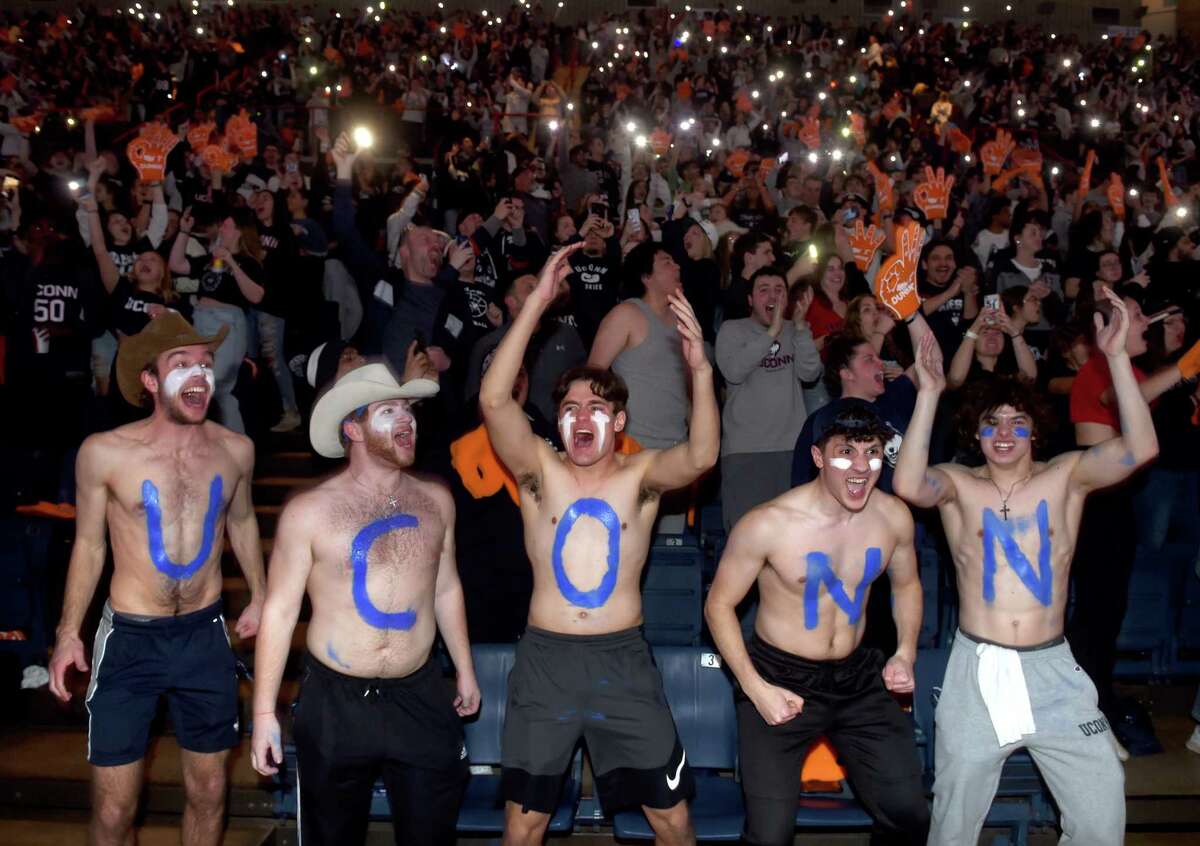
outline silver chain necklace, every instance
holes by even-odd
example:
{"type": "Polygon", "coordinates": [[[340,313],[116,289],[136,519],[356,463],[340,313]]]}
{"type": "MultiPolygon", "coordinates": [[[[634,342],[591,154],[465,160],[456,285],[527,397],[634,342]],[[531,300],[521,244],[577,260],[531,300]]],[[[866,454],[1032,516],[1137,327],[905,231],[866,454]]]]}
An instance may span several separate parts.
{"type": "Polygon", "coordinates": [[[1007,523],[1010,510],[1007,504],[1014,492],[1016,487],[1029,480],[1031,476],[1017,481],[1011,486],[1006,496],[990,474],[987,478],[996,490],[1002,501],[1002,507],[999,512],[1007,523]]]}

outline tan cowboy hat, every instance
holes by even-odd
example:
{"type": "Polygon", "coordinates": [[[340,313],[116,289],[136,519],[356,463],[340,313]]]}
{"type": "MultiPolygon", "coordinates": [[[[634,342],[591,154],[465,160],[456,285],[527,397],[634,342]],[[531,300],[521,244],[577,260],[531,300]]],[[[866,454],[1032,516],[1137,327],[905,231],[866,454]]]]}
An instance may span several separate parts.
{"type": "Polygon", "coordinates": [[[338,379],[318,400],[313,409],[309,429],[310,440],[317,453],[328,458],[344,457],[345,451],[339,437],[344,419],[358,408],[377,402],[398,399],[421,399],[435,396],[440,388],[436,381],[422,378],[413,379],[401,384],[387,365],[382,363],[372,363],[355,368],[338,379]]]}
{"type": "Polygon", "coordinates": [[[229,326],[222,326],[214,336],[206,337],[199,335],[191,324],[181,315],[174,311],[168,311],[161,316],[151,320],[141,332],[123,339],[120,344],[117,357],[117,379],[120,390],[125,399],[134,406],[146,406],[147,394],[140,378],[141,371],[156,361],[159,355],[170,350],[188,346],[205,345],[215,350],[224,340],[229,330],[229,326]]]}

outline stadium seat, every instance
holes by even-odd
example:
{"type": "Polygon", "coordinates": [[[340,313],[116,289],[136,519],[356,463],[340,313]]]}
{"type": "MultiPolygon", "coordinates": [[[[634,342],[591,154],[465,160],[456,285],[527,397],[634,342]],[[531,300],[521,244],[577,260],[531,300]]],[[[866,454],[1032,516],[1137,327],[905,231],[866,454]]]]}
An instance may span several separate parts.
{"type": "Polygon", "coordinates": [[[917,644],[921,648],[931,648],[937,645],[942,613],[941,602],[941,574],[940,561],[936,547],[931,546],[920,546],[918,550],[919,575],[923,594],[923,618],[917,644]]]}
{"type": "MultiPolygon", "coordinates": [[[[655,646],[654,656],[663,678],[664,689],[688,763],[696,778],[696,796],[690,807],[698,841],[739,841],[743,830],[744,808],[740,785],[730,775],[735,768],[737,751],[736,720],[731,684],[716,654],[697,647],[655,646]]],[[[626,810],[614,814],[613,831],[618,838],[649,840],[655,835],[641,810],[626,810]]]]}
{"type": "Polygon", "coordinates": [[[669,546],[656,543],[651,548],[643,577],[642,594],[645,638],[651,645],[694,645],[698,643],[701,631],[703,598],[702,586],[703,552],[695,542],[669,546]]]}
{"type": "MultiPolygon", "coordinates": [[[[501,744],[507,699],[508,677],[515,659],[515,644],[479,644],[472,647],[474,666],[481,693],[481,706],[477,718],[465,724],[466,744],[472,768],[490,766],[493,772],[472,774],[459,812],[458,830],[462,833],[500,833],[504,826],[504,801],[500,795],[501,779],[499,768],[501,757],[501,744]]],[[[572,830],[581,792],[582,778],[582,750],[577,750],[563,788],[558,807],[550,819],[549,832],[568,833],[572,830]]]]}

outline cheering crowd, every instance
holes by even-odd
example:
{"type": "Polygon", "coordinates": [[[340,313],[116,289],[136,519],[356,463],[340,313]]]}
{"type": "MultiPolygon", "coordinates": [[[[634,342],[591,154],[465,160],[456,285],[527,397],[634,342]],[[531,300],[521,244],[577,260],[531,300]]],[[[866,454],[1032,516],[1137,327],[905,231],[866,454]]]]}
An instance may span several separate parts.
{"type": "MultiPolygon", "coordinates": [[[[428,649],[437,628],[458,671],[457,714],[479,707],[467,643],[522,641],[509,695],[579,671],[578,687],[656,674],[639,636],[637,582],[651,536],[683,532],[699,507],[718,499],[728,544],[705,610],[711,636],[737,680],[750,842],[785,842],[799,761],[769,748],[852,732],[837,715],[849,690],[886,736],[838,748],[858,795],[883,829],[923,843],[930,816],[890,692],[911,692],[920,604],[914,551],[933,550],[960,595],[960,631],[946,684],[963,688],[1024,664],[1029,694],[1002,719],[988,697],[959,704],[937,743],[975,756],[938,772],[930,842],[967,843],[985,815],[963,792],[1000,772],[974,748],[1027,739],[1079,843],[1121,842],[1121,727],[1132,723],[1111,679],[1134,560],[1183,543],[1200,553],[1200,373],[1196,49],[1184,39],[1104,36],[1089,41],[1020,24],[943,23],[903,2],[877,23],[659,9],[579,23],[533,3],[480,12],[243,7],[197,1],[28,17],[0,11],[0,265],[8,506],[79,518],[51,686],[63,694],[64,660],[87,669],[79,628],[102,566],[106,512],[116,561],[148,543],[151,578],[116,579],[94,652],[90,712],[129,722],[128,704],[96,678],[111,633],[158,630],[142,616],[219,614],[221,532],[226,529],[254,596],[237,633],[259,636],[254,753],[266,773],[280,738],[269,734],[291,631],[306,589],[314,603],[308,638],[313,705],[297,714],[297,750],[315,775],[301,799],[315,842],[341,842],[366,816],[354,799],[320,790],[340,770],[318,725],[370,723],[345,693],[372,679],[360,701],[429,695],[428,649]],[[288,506],[277,532],[269,591],[248,492],[255,446],[307,425],[315,452],[350,468],[288,506]],[[414,558],[409,612],[381,612],[366,562],[375,538],[408,527],[422,539],[379,549],[414,558]],[[582,516],[607,528],[608,541],[586,537],[609,569],[594,591],[574,586],[567,535],[582,516]],[[353,600],[335,601],[320,565],[353,548],[353,600]],[[357,615],[367,627],[411,638],[376,655],[338,615],[357,615]],[[1059,719],[1113,726],[1101,736],[1045,738],[1059,719]],[[205,460],[174,493],[148,469],[205,460]],[[839,661],[833,690],[786,695],[826,671],[819,660],[839,661]],[[175,431],[209,417],[225,428],[197,443],[175,431]],[[380,458],[430,474],[398,488],[380,458]],[[1068,690],[1089,717],[1056,713],[1052,691],[1068,690]],[[1096,688],[1056,673],[1056,661],[1084,670],[1096,688]],[[1051,753],[1085,746],[1065,769],[1051,753]],[[165,508],[183,508],[182,529],[164,520],[165,508]],[[870,521],[847,531],[833,514],[870,521]]],[[[559,718],[510,709],[504,758],[513,843],[540,839],[578,728],[601,750],[612,732],[561,691],[559,718]]],[[[628,711],[648,752],[592,752],[602,793],[643,807],[663,842],[687,842],[690,774],[652,691],[628,711]]],[[[460,761],[439,747],[438,780],[386,773],[389,789],[430,813],[409,843],[444,838],[460,761]]],[[[127,727],[88,750],[98,775],[141,759],[145,730],[127,727]]],[[[99,826],[118,843],[137,796],[113,779],[99,826]]],[[[180,735],[212,754],[237,742],[204,725],[180,735]]],[[[407,734],[455,746],[457,717],[407,734]]],[[[191,805],[197,830],[215,830],[212,803],[191,805]]]]}

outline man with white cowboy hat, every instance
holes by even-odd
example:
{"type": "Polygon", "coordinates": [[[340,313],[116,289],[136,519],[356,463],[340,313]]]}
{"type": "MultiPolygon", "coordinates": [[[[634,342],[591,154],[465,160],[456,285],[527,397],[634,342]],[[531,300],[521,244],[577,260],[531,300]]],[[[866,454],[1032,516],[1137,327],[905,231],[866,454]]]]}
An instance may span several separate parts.
{"type": "Polygon", "coordinates": [[[223,829],[227,751],[240,742],[235,662],[223,617],[221,557],[226,533],[247,580],[252,600],[235,625],[238,637],[255,636],[266,588],[259,533],[250,493],[255,451],[251,440],[205,419],[214,388],[213,357],[228,328],[204,338],[177,312],[169,311],[121,343],[117,358],[117,382],[127,402],[154,408],[150,417],[86,439],[76,465],[77,505],[76,531],[56,645],[50,665],[51,691],[64,702],[71,697],[65,679],[67,668],[88,671],[79,631],[106,562],[106,529],[112,543],[114,566],[109,596],[95,642],[91,680],[86,701],[89,714],[88,760],[93,766],[93,814],[90,843],[125,844],[136,811],[150,726],[162,696],[167,699],[182,757],[186,802],[182,826],[186,844],[217,844],[223,829]]]}
{"type": "Polygon", "coordinates": [[[421,377],[400,383],[385,363],[361,364],[340,377],[314,405],[309,436],[316,452],[328,458],[350,457],[343,471],[291,500],[280,517],[256,658],[252,763],[262,775],[274,774],[282,758],[281,728],[276,713],[279,686],[306,591],[313,609],[306,636],[308,653],[292,732],[296,746],[300,836],[305,844],[351,844],[364,842],[373,783],[382,775],[388,791],[398,843],[453,844],[458,808],[468,769],[460,719],[478,710],[480,699],[469,648],[464,602],[455,560],[453,498],[442,484],[411,473],[418,430],[412,403],[436,395],[438,383],[421,377]],[[439,632],[457,671],[456,696],[445,684],[431,646],[439,632]]]}

